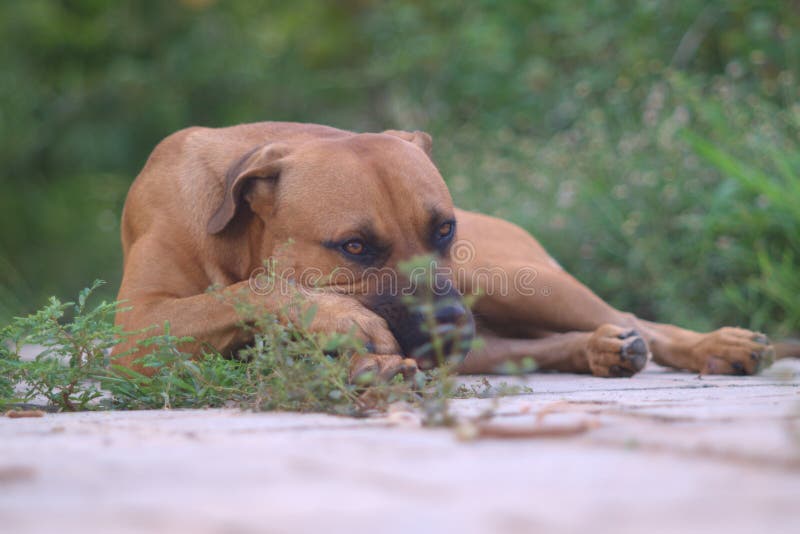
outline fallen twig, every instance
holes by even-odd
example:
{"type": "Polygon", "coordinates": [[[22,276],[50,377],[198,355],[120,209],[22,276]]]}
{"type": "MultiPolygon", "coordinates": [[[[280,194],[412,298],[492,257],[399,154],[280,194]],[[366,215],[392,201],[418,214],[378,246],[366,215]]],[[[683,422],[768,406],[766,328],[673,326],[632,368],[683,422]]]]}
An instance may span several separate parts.
{"type": "Polygon", "coordinates": [[[37,409],[38,410],[11,410],[7,411],[5,415],[10,418],[30,418],[43,417],[45,414],[45,412],[37,409]]]}
{"type": "Polygon", "coordinates": [[[518,439],[558,438],[576,436],[587,432],[600,425],[596,422],[589,422],[583,421],[578,423],[569,425],[546,425],[538,422],[531,426],[500,424],[488,422],[482,422],[464,423],[457,428],[457,435],[459,439],[468,440],[485,438],[518,439]]]}

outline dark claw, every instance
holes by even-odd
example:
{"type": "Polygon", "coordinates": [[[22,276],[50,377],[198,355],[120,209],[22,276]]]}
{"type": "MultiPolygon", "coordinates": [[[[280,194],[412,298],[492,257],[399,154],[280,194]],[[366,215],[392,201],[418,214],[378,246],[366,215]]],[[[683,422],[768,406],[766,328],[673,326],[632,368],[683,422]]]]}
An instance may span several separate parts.
{"type": "Polygon", "coordinates": [[[761,354],[757,352],[751,352],[750,355],[751,360],[756,361],[757,361],[761,358],[761,354]]]}
{"type": "Polygon", "coordinates": [[[629,361],[636,371],[641,370],[646,365],[647,359],[647,345],[641,337],[636,337],[622,347],[621,355],[623,359],[629,361]]]}
{"type": "Polygon", "coordinates": [[[616,336],[620,339],[626,339],[633,336],[637,336],[638,334],[635,329],[630,329],[625,331],[624,331],[616,336]]]}
{"type": "Polygon", "coordinates": [[[740,362],[732,362],[731,366],[733,370],[733,374],[738,375],[743,375],[747,374],[744,365],[740,362]]]}
{"type": "Polygon", "coordinates": [[[617,365],[612,365],[609,369],[610,376],[615,377],[630,377],[634,375],[634,371],[617,365]]]}

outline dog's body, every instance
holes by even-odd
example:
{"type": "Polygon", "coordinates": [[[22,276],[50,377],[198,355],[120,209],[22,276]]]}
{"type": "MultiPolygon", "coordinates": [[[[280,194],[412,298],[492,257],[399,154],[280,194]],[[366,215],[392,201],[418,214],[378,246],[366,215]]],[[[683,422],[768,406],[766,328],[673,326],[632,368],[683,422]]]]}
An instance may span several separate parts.
{"type": "MultiPolygon", "coordinates": [[[[325,279],[327,291],[314,291],[306,297],[317,309],[311,331],[358,331],[371,352],[354,359],[353,371],[377,370],[382,377],[415,371],[417,363],[430,364],[430,355],[419,349],[428,339],[420,316],[364,276],[372,268],[398,273],[398,263],[421,254],[434,254],[458,289],[436,293],[436,329],[471,336],[473,319],[460,303],[460,294],[480,294],[474,308],[478,331],[485,340],[483,348],[469,353],[459,367],[462,372],[494,372],[501,364],[532,357],[540,368],[608,376],[630,376],[644,367],[650,353],[659,364],[705,373],[752,374],[773,350],[763,335],[739,328],[725,328],[705,334],[645,321],[612,308],[563,270],[531,235],[509,222],[455,208],[442,178],[430,158],[430,137],[425,133],[391,131],[380,134],[357,134],[323,126],[288,123],[260,123],[220,129],[192,128],[175,133],[157,146],[129,193],[122,220],[124,276],[118,297],[133,309],[118,314],[117,324],[129,332],[169,321],[174,335],[195,337],[198,343],[186,348],[198,352],[201,342],[227,353],[251,340],[234,308],[218,295],[243,297],[255,308],[278,314],[294,301],[296,288],[325,279]],[[252,291],[251,277],[270,258],[298,284],[262,294],[252,291]],[[206,291],[211,286],[219,288],[217,296],[206,291]],[[338,276],[345,267],[350,276],[338,276]]],[[[131,367],[141,352],[129,352],[120,362],[131,367]]],[[[120,355],[134,346],[134,338],[116,350],[120,355]]]]}

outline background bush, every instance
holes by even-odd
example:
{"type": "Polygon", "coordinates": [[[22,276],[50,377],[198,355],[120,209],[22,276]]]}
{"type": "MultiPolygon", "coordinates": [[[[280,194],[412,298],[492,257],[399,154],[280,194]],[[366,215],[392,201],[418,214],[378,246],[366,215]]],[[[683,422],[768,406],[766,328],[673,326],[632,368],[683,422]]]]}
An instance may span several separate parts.
{"type": "Polygon", "coordinates": [[[264,119],[318,122],[355,130],[426,129],[434,135],[436,158],[458,204],[509,218],[533,232],[564,266],[614,304],[647,317],[704,329],[727,322],[785,334],[800,330],[799,234],[800,8],[792,1],[599,1],[584,3],[537,1],[312,1],[10,0],[0,6],[0,190],[0,320],[39,308],[49,294],[72,295],[98,276],[110,280],[111,295],[120,278],[119,217],[126,190],[155,144],[169,133],[189,125],[221,126],[264,119]]]}

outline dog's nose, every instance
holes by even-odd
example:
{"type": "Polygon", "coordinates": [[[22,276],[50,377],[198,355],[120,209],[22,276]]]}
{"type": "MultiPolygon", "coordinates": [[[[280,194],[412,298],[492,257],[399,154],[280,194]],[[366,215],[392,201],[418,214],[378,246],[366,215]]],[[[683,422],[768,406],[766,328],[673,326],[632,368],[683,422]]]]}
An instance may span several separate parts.
{"type": "Polygon", "coordinates": [[[437,323],[458,323],[463,320],[467,313],[465,307],[459,303],[449,303],[444,305],[437,307],[434,316],[437,323]]]}

